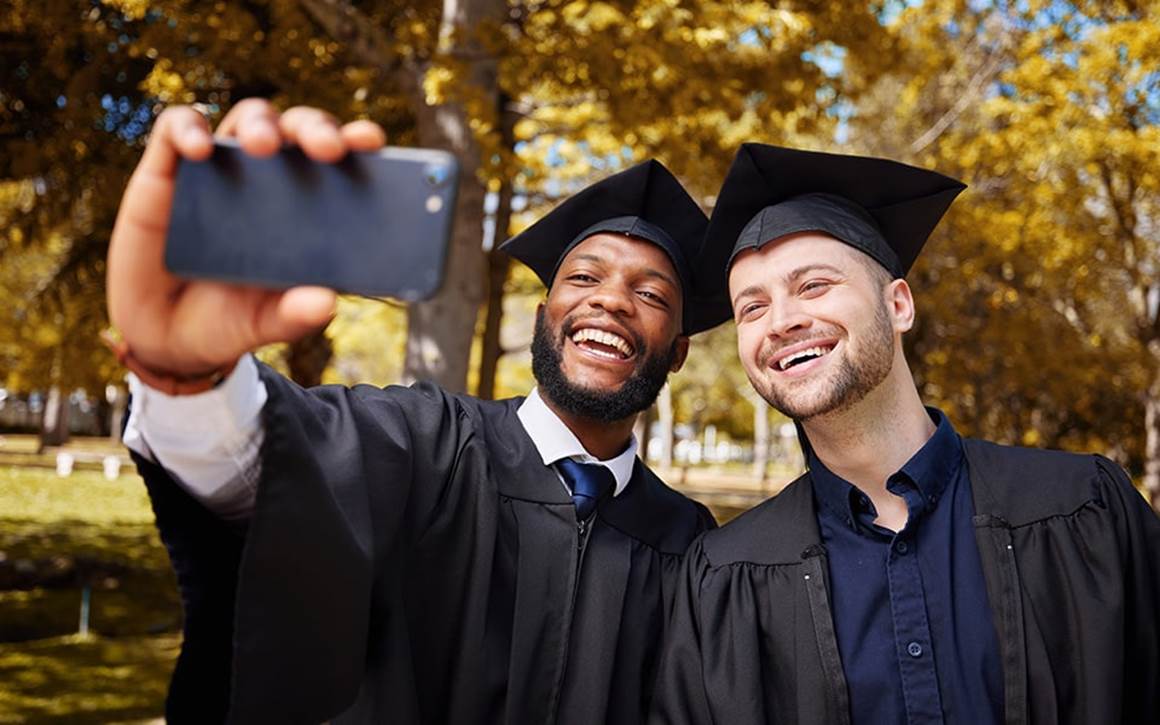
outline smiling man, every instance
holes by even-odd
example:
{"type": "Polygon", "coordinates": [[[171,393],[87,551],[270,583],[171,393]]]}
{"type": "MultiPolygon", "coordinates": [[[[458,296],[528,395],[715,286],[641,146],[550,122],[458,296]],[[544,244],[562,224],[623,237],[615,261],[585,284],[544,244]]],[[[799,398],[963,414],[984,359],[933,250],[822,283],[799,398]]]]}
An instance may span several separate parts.
{"type": "MultiPolygon", "coordinates": [[[[669,489],[637,459],[632,423],[686,357],[689,336],[707,325],[690,307],[689,258],[700,246],[707,218],[660,163],[646,162],[595,184],[566,201],[504,247],[535,270],[549,290],[537,313],[533,360],[539,388],[520,400],[484,401],[433,386],[302,389],[246,354],[260,343],[294,339],[328,319],[334,294],[315,289],[268,292],[170,277],[160,261],[177,157],[205,158],[212,140],[202,117],[187,108],[162,113],[121,207],[109,256],[110,315],[126,341],[118,350],[132,370],[133,404],[126,437],[152,496],[162,537],[171,554],[185,604],[185,639],[166,708],[170,722],[640,723],[648,706],[681,557],[694,536],[714,524],[706,509],[669,489]]],[[[322,112],[295,108],[279,116],[267,103],[240,103],[222,123],[247,153],[269,154],[284,142],[297,142],[314,159],[332,162],[349,150],[378,148],[382,131],[364,123],[339,127],[322,112]]]]}
{"type": "Polygon", "coordinates": [[[923,406],[903,353],[902,336],[915,322],[915,304],[904,276],[947,207],[964,187],[950,178],[890,161],[746,144],[737,155],[709,224],[704,265],[732,307],[741,361],[755,389],[774,407],[797,422],[809,470],[777,496],[695,543],[686,560],[686,588],[675,604],[654,723],[853,723],[861,725],[948,723],[1155,723],[1160,713],[1160,523],[1119,467],[1102,457],[1006,447],[959,437],[943,412],[923,406]]]}

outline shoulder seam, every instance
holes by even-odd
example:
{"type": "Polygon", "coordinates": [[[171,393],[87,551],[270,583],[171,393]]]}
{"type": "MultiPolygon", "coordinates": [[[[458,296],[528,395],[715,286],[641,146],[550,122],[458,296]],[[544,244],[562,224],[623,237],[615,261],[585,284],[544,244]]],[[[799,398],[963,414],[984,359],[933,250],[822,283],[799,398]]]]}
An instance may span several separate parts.
{"type": "Polygon", "coordinates": [[[682,557],[687,554],[687,550],[679,552],[674,552],[666,551],[651,543],[642,539],[635,535],[624,530],[610,521],[602,517],[598,513],[597,515],[602,524],[613,530],[661,555],[675,557],[682,557]]]}
{"type": "Polygon", "coordinates": [[[762,568],[767,568],[794,566],[801,566],[803,561],[761,563],[747,560],[742,560],[718,563],[714,564],[706,551],[705,557],[708,563],[708,570],[716,570],[740,566],[746,566],[762,568]]]}

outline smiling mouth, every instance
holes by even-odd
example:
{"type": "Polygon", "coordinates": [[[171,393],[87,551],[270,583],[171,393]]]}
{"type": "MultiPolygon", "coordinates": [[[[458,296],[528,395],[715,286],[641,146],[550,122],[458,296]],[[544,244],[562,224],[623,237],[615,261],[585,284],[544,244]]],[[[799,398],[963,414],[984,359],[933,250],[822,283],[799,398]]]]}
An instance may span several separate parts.
{"type": "Polygon", "coordinates": [[[837,344],[826,344],[812,347],[800,350],[781,358],[774,363],[775,368],[783,372],[813,360],[823,357],[831,352],[837,344]]]}
{"type": "Polygon", "coordinates": [[[635,351],[631,344],[621,336],[608,331],[591,328],[583,328],[574,332],[570,339],[580,348],[595,355],[611,360],[624,361],[632,357],[635,351]]]}

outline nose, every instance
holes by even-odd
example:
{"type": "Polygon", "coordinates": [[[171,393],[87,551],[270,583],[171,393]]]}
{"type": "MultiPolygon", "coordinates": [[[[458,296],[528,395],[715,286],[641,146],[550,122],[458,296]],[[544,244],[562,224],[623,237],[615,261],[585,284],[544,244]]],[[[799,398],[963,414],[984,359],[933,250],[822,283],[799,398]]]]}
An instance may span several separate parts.
{"type": "Polygon", "coordinates": [[[813,320],[793,298],[771,301],[766,335],[771,338],[778,338],[785,337],[810,329],[813,320]]]}
{"type": "Polygon", "coordinates": [[[620,283],[611,280],[605,282],[594,288],[588,298],[587,303],[589,307],[597,308],[614,315],[630,315],[633,309],[632,298],[632,290],[620,283]]]}

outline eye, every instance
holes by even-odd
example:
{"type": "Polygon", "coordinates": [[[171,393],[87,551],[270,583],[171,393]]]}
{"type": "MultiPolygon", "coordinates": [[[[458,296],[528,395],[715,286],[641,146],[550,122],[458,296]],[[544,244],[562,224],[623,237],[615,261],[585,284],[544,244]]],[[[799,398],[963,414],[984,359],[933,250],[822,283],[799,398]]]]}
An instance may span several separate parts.
{"type": "Polygon", "coordinates": [[[825,292],[832,284],[829,280],[819,279],[814,279],[807,282],[800,287],[799,294],[809,297],[815,297],[825,292]]]}
{"type": "Polygon", "coordinates": [[[736,316],[738,321],[744,321],[756,317],[765,306],[763,302],[753,301],[742,305],[737,311],[736,316]]]}
{"type": "Polygon", "coordinates": [[[578,272],[567,275],[566,280],[582,283],[594,283],[598,281],[596,278],[589,274],[582,272],[578,272]]]}
{"type": "Polygon", "coordinates": [[[638,290],[637,294],[649,301],[665,307],[670,306],[666,298],[660,294],[654,291],[646,289],[638,290]]]}

